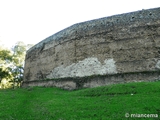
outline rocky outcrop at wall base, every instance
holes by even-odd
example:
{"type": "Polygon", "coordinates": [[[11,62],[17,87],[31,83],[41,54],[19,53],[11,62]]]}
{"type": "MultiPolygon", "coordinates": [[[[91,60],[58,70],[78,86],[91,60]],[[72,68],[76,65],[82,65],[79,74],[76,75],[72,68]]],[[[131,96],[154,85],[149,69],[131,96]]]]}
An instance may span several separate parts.
{"type": "Polygon", "coordinates": [[[108,85],[112,84],[123,83],[134,82],[151,81],[155,81],[160,80],[160,71],[149,72],[145,71],[147,72],[137,73],[131,73],[111,75],[98,75],[82,77],[73,78],[63,78],[43,80],[27,81],[23,83],[23,87],[41,86],[48,87],[56,87],[68,90],[73,90],[85,88],[90,88],[95,87],[108,85]]]}
{"type": "Polygon", "coordinates": [[[129,80],[130,81],[149,80],[148,78],[155,80],[159,79],[160,61],[160,8],[153,9],[145,10],[135,12],[112,16],[98,19],[76,24],[69,27],[49,37],[37,44],[27,51],[25,62],[24,75],[24,86],[34,85],[63,86],[69,86],[74,89],[77,89],[78,84],[81,84],[75,81],[82,79],[79,77],[102,75],[100,76],[106,76],[102,79],[96,77],[98,83],[94,82],[96,79],[91,79],[85,82],[85,84],[80,87],[86,87],[109,84],[110,83],[116,83],[116,81],[125,82],[126,78],[122,77],[127,75],[129,80]],[[40,81],[47,79],[55,79],[55,78],[59,79],[60,77],[63,82],[57,81],[40,81]],[[148,74],[143,74],[146,70],[148,74]],[[137,73],[135,74],[129,74],[131,73],[137,73]],[[73,79],[67,79],[68,77],[73,79]],[[68,80],[67,82],[64,80],[68,80]]]}

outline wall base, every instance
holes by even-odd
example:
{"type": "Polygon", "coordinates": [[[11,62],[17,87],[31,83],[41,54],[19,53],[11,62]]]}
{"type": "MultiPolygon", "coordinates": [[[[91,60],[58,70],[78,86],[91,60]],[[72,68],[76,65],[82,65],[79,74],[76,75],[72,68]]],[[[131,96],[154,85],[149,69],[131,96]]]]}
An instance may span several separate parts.
{"type": "Polygon", "coordinates": [[[143,71],[145,72],[137,73],[128,73],[108,75],[102,75],[88,76],[84,77],[68,78],[62,78],[46,80],[42,80],[26,81],[23,82],[22,87],[42,86],[49,87],[56,87],[68,90],[73,90],[85,88],[90,88],[94,87],[103,86],[111,84],[125,83],[129,82],[133,82],[150,81],[155,81],[160,80],[160,71],[155,71],[149,72],[143,71]]]}

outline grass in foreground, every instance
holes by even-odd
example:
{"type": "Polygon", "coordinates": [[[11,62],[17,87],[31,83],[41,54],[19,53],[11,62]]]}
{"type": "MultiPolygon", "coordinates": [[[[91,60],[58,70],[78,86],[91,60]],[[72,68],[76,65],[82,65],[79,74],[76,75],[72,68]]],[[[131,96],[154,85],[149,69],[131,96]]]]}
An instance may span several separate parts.
{"type": "Polygon", "coordinates": [[[148,82],[132,83],[112,85],[94,88],[78,90],[76,91],[67,91],[56,88],[48,88],[40,87],[26,88],[28,89],[23,88],[14,90],[0,90],[0,120],[102,120],[115,120],[134,119],[138,119],[136,118],[130,118],[132,117],[126,118],[124,113],[135,114],[158,114],[159,118],[137,118],[139,119],[149,119],[147,120],[156,119],[160,119],[160,80],[156,82],[148,82]]]}

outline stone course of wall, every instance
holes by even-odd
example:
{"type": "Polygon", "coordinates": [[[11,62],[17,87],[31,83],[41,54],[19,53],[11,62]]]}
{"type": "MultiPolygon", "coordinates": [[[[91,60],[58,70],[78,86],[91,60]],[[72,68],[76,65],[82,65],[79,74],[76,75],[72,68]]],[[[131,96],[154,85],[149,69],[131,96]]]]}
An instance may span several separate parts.
{"type": "MultiPolygon", "coordinates": [[[[94,20],[76,24],[69,27],[49,37],[37,44],[33,47],[27,52],[25,62],[24,81],[24,85],[28,86],[33,84],[37,80],[57,78],[65,78],[69,77],[72,78],[88,76],[95,75],[106,75],[105,84],[107,84],[107,75],[113,75],[131,73],[136,73],[135,76],[139,73],[143,73],[145,71],[153,73],[160,70],[160,8],[156,8],[154,9],[144,10],[135,12],[112,16],[94,20]]],[[[150,74],[150,78],[153,80],[159,79],[158,73],[156,73],[156,77],[152,74],[150,74]]],[[[73,86],[76,86],[75,82],[70,81],[73,86]]],[[[48,84],[47,82],[42,85],[48,84]]],[[[139,80],[139,78],[136,79],[139,80]]]]}
{"type": "Polygon", "coordinates": [[[67,78],[52,79],[48,80],[41,80],[27,81],[23,83],[23,87],[44,86],[42,87],[57,87],[68,90],[75,90],[85,88],[90,88],[95,87],[108,85],[112,84],[123,83],[133,82],[152,81],[160,80],[160,71],[148,72],[144,71],[146,72],[136,73],[129,73],[121,74],[105,75],[98,75],[83,77],[79,77],[73,78],[75,77],[67,78]]]}

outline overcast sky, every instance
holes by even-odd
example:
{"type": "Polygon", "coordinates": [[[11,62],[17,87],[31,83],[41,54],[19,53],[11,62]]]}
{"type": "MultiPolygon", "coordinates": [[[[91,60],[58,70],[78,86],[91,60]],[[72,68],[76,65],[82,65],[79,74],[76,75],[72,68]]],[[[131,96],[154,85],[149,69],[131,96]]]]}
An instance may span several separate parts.
{"type": "Polygon", "coordinates": [[[17,41],[22,41],[27,44],[35,44],[46,38],[51,35],[59,31],[76,23],[103,17],[129,12],[145,9],[151,8],[160,7],[160,0],[109,0],[54,0],[0,0],[0,41],[3,41],[3,44],[10,47],[14,45],[17,41]]]}

